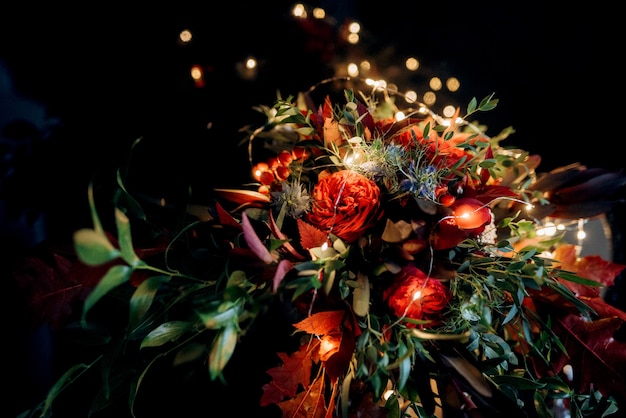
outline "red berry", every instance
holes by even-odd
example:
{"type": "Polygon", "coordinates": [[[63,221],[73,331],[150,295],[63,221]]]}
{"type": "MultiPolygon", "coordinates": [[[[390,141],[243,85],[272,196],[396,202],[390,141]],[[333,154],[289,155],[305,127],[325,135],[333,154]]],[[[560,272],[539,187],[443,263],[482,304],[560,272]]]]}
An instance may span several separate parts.
{"type": "Polygon", "coordinates": [[[273,173],[270,171],[265,171],[260,175],[259,180],[263,185],[270,185],[275,181],[275,177],[273,173]]]}
{"type": "Polygon", "coordinates": [[[439,198],[439,202],[445,207],[449,207],[456,201],[455,197],[448,193],[443,193],[439,198]]]}
{"type": "Polygon", "coordinates": [[[284,166],[280,166],[275,170],[277,178],[281,180],[286,180],[289,176],[291,171],[289,168],[289,167],[284,166]]]}
{"type": "Polygon", "coordinates": [[[269,167],[267,163],[263,162],[259,162],[253,167],[252,171],[252,175],[255,180],[260,181],[260,180],[262,173],[269,170],[269,167]]]}
{"type": "Polygon", "coordinates": [[[271,170],[274,170],[281,165],[277,157],[271,157],[269,158],[268,158],[267,162],[271,170]]]}
{"type": "Polygon", "coordinates": [[[297,146],[292,149],[292,154],[295,160],[304,160],[308,158],[310,154],[306,148],[307,147],[297,146]]]}
{"type": "Polygon", "coordinates": [[[287,150],[284,150],[280,151],[277,157],[282,166],[287,166],[292,162],[294,157],[293,156],[291,152],[287,150]]]}

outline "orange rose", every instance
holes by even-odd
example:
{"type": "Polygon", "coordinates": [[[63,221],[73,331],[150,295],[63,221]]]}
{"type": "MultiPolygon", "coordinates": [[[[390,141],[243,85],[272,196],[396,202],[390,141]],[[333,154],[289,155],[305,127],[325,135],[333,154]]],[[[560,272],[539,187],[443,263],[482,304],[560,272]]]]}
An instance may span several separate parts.
{"type": "MultiPolygon", "coordinates": [[[[383,296],[394,314],[399,317],[405,317],[418,320],[437,320],[443,309],[449,304],[451,297],[450,292],[446,286],[442,284],[439,280],[428,276],[418,268],[412,265],[408,265],[403,267],[394,279],[393,284],[384,291],[383,296]]],[[[415,325],[408,323],[407,327],[412,327],[415,325]]]]}
{"type": "Polygon", "coordinates": [[[305,220],[319,229],[327,233],[332,233],[345,241],[349,243],[359,238],[381,215],[380,189],[375,182],[360,174],[349,170],[342,170],[321,178],[315,186],[312,193],[313,202],[310,211],[305,216],[305,220]]]}

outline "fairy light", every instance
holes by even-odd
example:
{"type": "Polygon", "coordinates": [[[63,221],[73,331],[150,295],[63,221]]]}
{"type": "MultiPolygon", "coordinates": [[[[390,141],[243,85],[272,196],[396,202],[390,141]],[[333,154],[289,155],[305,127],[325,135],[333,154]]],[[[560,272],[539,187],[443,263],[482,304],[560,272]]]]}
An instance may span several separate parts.
{"type": "Polygon", "coordinates": [[[319,351],[325,353],[331,352],[336,349],[337,346],[335,342],[327,338],[322,338],[320,341],[320,347],[319,351]]]}
{"type": "Polygon", "coordinates": [[[251,57],[250,57],[246,59],[245,64],[246,68],[249,69],[253,69],[257,67],[257,61],[255,58],[251,57]]]}
{"type": "Polygon", "coordinates": [[[420,63],[419,62],[416,58],[412,57],[409,57],[405,62],[405,67],[410,71],[416,71],[419,67],[420,63]]]}
{"type": "Polygon", "coordinates": [[[195,83],[196,87],[202,87],[205,85],[204,74],[202,67],[198,65],[193,65],[190,70],[190,74],[195,83]]]}
{"type": "Polygon", "coordinates": [[[549,237],[554,236],[557,232],[558,228],[557,227],[554,223],[550,222],[548,222],[544,227],[538,228],[536,232],[538,236],[545,236],[549,237]]]}
{"type": "Polygon", "coordinates": [[[415,90],[410,90],[405,93],[405,101],[408,103],[414,103],[416,102],[418,97],[417,92],[413,91],[415,90]]]}
{"type": "Polygon", "coordinates": [[[359,74],[359,68],[357,64],[353,63],[349,63],[347,66],[347,71],[348,75],[353,76],[358,76],[359,74]]]}
{"type": "Polygon", "coordinates": [[[191,42],[192,38],[192,33],[188,30],[182,30],[179,35],[179,40],[184,44],[191,42]]]}
{"type": "Polygon", "coordinates": [[[437,91],[441,89],[443,85],[443,83],[439,77],[432,77],[429,82],[429,85],[432,90],[437,91]]]}
{"type": "Polygon", "coordinates": [[[296,3],[292,9],[292,14],[294,17],[301,18],[306,18],[307,16],[307,12],[305,7],[302,3],[298,3],[297,5],[296,3]]]}
{"type": "Polygon", "coordinates": [[[455,92],[459,90],[460,86],[460,81],[455,77],[451,77],[446,80],[446,88],[451,92],[455,92]]]}
{"type": "Polygon", "coordinates": [[[578,224],[577,237],[579,245],[582,245],[582,241],[584,240],[586,236],[586,232],[584,230],[584,226],[585,220],[581,218],[581,219],[578,220],[578,224]]]}
{"type": "Polygon", "coordinates": [[[326,17],[326,13],[324,9],[322,8],[317,7],[313,9],[313,17],[317,19],[323,19],[326,17]]]}
{"type": "Polygon", "coordinates": [[[449,105],[448,105],[444,107],[443,111],[443,115],[446,117],[452,117],[454,114],[456,110],[455,106],[449,105]]]}

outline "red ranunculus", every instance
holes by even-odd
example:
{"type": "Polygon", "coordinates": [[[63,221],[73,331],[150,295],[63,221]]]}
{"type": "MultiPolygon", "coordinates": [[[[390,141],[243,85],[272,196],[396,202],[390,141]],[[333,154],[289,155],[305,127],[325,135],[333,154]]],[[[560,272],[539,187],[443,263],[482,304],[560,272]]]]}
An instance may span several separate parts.
{"type": "MultiPolygon", "coordinates": [[[[393,284],[384,291],[383,296],[387,302],[393,313],[399,317],[405,317],[418,320],[431,320],[437,322],[443,310],[450,302],[451,296],[449,289],[439,280],[428,276],[418,268],[412,265],[408,265],[403,267],[394,279],[393,284]]],[[[414,324],[408,323],[407,327],[414,327],[414,324]]]]}
{"type": "Polygon", "coordinates": [[[305,216],[305,220],[326,233],[330,232],[349,243],[359,238],[381,215],[380,189],[375,182],[356,172],[348,170],[342,170],[321,178],[314,188],[312,195],[313,201],[311,209],[305,216]]]}

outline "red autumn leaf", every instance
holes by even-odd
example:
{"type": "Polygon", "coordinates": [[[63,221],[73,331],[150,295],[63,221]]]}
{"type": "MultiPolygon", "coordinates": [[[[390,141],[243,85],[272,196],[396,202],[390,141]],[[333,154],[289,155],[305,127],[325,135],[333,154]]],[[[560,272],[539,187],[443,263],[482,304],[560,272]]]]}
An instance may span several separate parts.
{"type": "Polygon", "coordinates": [[[231,226],[238,229],[241,229],[241,226],[237,220],[227,211],[218,203],[216,205],[216,209],[219,223],[222,225],[226,225],[231,226]]]}
{"type": "Polygon", "coordinates": [[[623,325],[624,321],[617,317],[609,317],[591,321],[583,319],[580,315],[571,314],[555,322],[554,330],[559,336],[567,351],[568,356],[564,356],[555,364],[556,370],[561,370],[566,364],[570,364],[578,375],[574,375],[574,380],[577,384],[577,388],[581,393],[589,391],[592,387],[607,396],[614,395],[622,396],[626,391],[626,382],[624,378],[624,370],[626,370],[626,343],[613,338],[616,331],[623,325]]]}
{"type": "Polygon", "coordinates": [[[512,198],[519,198],[519,194],[515,192],[509,187],[498,185],[487,185],[480,188],[480,192],[475,195],[474,198],[480,201],[484,204],[492,204],[496,200],[503,197],[512,198]]]}
{"type": "MultiPolygon", "coordinates": [[[[608,261],[599,256],[591,255],[578,258],[576,254],[576,247],[572,244],[565,244],[556,248],[553,258],[561,262],[560,269],[570,271],[584,278],[595,281],[605,286],[609,286],[613,284],[615,279],[626,267],[626,265],[619,264],[608,261]]],[[[599,295],[599,288],[595,288],[588,286],[567,281],[562,281],[564,285],[571,289],[575,293],[580,296],[584,296],[595,297],[599,295]]]]}
{"type": "Polygon", "coordinates": [[[232,202],[239,204],[240,208],[248,206],[255,207],[265,207],[270,201],[270,196],[256,191],[231,189],[224,189],[218,188],[213,190],[224,198],[232,202]]]}
{"type": "Polygon", "coordinates": [[[306,345],[302,345],[300,350],[290,355],[283,353],[277,353],[283,363],[281,366],[274,367],[267,370],[267,374],[271,376],[272,380],[263,386],[263,393],[260,402],[261,407],[281,402],[286,398],[292,398],[296,396],[298,386],[308,387],[310,380],[312,362],[310,356],[310,347],[306,345]]]}
{"type": "Polygon", "coordinates": [[[585,256],[579,259],[576,266],[578,274],[583,277],[599,282],[606,286],[613,285],[616,278],[626,266],[621,264],[614,263],[610,261],[605,260],[601,257],[596,255],[585,256]]]}
{"type": "Polygon", "coordinates": [[[614,306],[613,306],[608,303],[600,296],[597,297],[589,298],[580,298],[583,302],[594,310],[600,318],[606,318],[615,317],[620,319],[626,323],[626,312],[623,311],[614,306]]]}
{"type": "Polygon", "coordinates": [[[285,241],[282,245],[286,252],[293,257],[298,260],[303,260],[306,258],[299,253],[291,244],[291,243],[287,241],[288,237],[284,234],[280,230],[277,225],[274,218],[273,213],[270,212],[269,220],[270,220],[269,226],[272,233],[277,239],[285,241]]]}
{"type": "Polygon", "coordinates": [[[345,375],[354,353],[355,347],[355,337],[352,331],[344,326],[338,348],[324,363],[328,375],[332,383],[336,383],[340,377],[346,376],[345,375]]]}
{"type": "Polygon", "coordinates": [[[304,221],[298,218],[297,223],[300,236],[301,244],[304,249],[309,249],[319,247],[324,244],[327,240],[327,234],[319,229],[304,221]]]}
{"type": "Polygon", "coordinates": [[[341,330],[341,324],[343,323],[346,313],[340,310],[341,311],[324,311],[316,313],[293,325],[298,329],[307,332],[307,333],[320,336],[335,332],[335,333],[341,330]]]}
{"type": "Polygon", "coordinates": [[[323,418],[327,416],[327,412],[324,394],[325,383],[323,373],[316,378],[314,382],[303,391],[299,393],[297,397],[280,403],[278,405],[282,411],[282,418],[323,418]]]}
{"type": "MultiPolygon", "coordinates": [[[[14,270],[13,275],[18,287],[23,290],[32,316],[32,326],[36,327],[42,324],[48,324],[54,329],[60,328],[63,324],[73,313],[75,302],[79,302],[85,298],[91,288],[81,281],[74,281],[77,276],[73,277],[70,273],[73,263],[69,258],[57,253],[51,253],[46,260],[41,257],[26,257],[20,266],[14,270]]],[[[97,276],[88,274],[80,278],[84,279],[92,277],[96,283],[97,276]]],[[[90,273],[91,269],[85,266],[85,273],[90,273]]]]}

